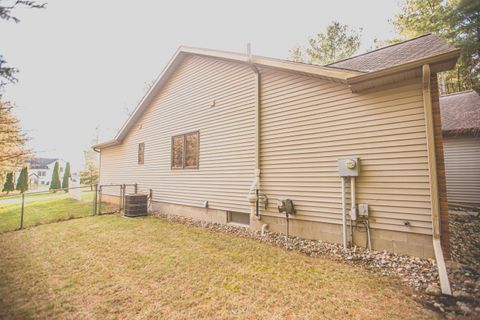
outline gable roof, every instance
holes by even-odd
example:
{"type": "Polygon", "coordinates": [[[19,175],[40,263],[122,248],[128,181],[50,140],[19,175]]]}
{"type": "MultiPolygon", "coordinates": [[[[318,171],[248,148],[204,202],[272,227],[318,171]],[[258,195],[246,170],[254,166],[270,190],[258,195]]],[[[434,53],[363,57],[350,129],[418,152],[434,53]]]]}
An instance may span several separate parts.
{"type": "Polygon", "coordinates": [[[363,72],[373,72],[423,58],[444,53],[455,50],[455,48],[437,35],[433,34],[427,34],[406,41],[394,44],[359,55],[355,56],[327,65],[327,66],[347,70],[363,72]]]}
{"type": "Polygon", "coordinates": [[[476,134],[480,133],[480,95],[474,91],[466,91],[440,97],[441,118],[442,126],[442,131],[446,134],[456,134],[471,133],[476,134]]]}
{"type": "Polygon", "coordinates": [[[58,158],[35,158],[26,161],[30,164],[30,169],[48,169],[48,165],[58,160],[58,158]]]}
{"type": "MultiPolygon", "coordinates": [[[[451,50],[438,52],[429,50],[424,54],[416,53],[419,58],[403,63],[393,65],[374,71],[364,71],[343,69],[332,65],[324,66],[301,63],[278,59],[259,56],[249,56],[245,54],[224,51],[187,47],[180,47],[160,74],[151,88],[145,95],[129,118],[112,140],[92,146],[94,150],[104,148],[121,143],[131,128],[169,78],[186,56],[192,55],[203,56],[255,66],[273,68],[310,76],[341,83],[348,85],[353,92],[370,88],[384,84],[419,76],[423,64],[433,64],[432,72],[436,72],[451,69],[459,55],[459,50],[448,45],[451,50]],[[399,77],[388,77],[394,74],[399,74],[399,77]]],[[[381,49],[362,55],[367,56],[379,51],[381,49]]],[[[400,47],[402,43],[394,45],[400,47]]],[[[420,51],[426,48],[420,47],[420,51]]]]}

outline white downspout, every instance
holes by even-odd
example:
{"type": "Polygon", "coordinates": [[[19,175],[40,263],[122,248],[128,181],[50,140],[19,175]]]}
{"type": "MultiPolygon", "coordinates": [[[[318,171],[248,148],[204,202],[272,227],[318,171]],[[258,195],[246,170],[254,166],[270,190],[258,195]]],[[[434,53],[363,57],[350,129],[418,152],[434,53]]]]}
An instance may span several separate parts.
{"type": "Polygon", "coordinates": [[[423,98],[425,117],[428,155],[429,176],[430,184],[431,203],[432,213],[433,244],[434,252],[437,263],[439,275],[441,290],[443,294],[451,295],[451,290],[442,249],[440,239],[440,207],[439,198],[435,148],[434,127],[431,98],[431,86],[430,81],[431,73],[429,64],[425,64],[422,69],[423,81],[423,98]]]}
{"type": "Polygon", "coordinates": [[[344,249],[347,249],[347,238],[346,219],[346,214],[345,185],[345,177],[341,177],[341,192],[342,212],[342,237],[343,245],[344,249]]]}

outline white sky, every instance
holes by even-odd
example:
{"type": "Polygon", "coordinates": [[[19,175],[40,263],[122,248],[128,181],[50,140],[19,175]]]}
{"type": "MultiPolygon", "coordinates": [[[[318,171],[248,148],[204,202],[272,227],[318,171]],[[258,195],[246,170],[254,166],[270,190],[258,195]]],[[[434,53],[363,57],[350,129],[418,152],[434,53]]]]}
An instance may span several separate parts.
{"type": "Polygon", "coordinates": [[[381,40],[394,38],[395,34],[389,21],[399,11],[398,0],[267,1],[159,1],[139,0],[135,1],[105,0],[48,0],[47,8],[42,10],[19,9],[14,13],[21,19],[20,23],[0,22],[0,50],[10,65],[19,68],[18,83],[6,87],[4,97],[18,105],[17,114],[31,139],[29,146],[41,157],[59,157],[71,162],[77,170],[83,163],[83,150],[88,147],[98,125],[101,140],[109,140],[128,117],[127,109],[132,110],[143,95],[147,86],[159,73],[180,45],[244,52],[247,42],[251,42],[253,54],[287,59],[289,49],[298,44],[305,44],[308,37],[322,31],[332,21],[338,21],[354,28],[363,28],[361,53],[371,46],[375,37],[381,40]]]}

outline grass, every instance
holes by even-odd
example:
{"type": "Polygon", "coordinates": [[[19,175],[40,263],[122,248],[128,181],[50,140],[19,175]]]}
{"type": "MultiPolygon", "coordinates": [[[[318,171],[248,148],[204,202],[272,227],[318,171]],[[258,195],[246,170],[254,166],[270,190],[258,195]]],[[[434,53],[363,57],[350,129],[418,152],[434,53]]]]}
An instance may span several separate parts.
{"type": "MultiPolygon", "coordinates": [[[[6,192],[0,192],[0,200],[4,198],[21,197],[21,195],[20,191],[16,190],[12,191],[7,194],[6,192]]],[[[39,187],[35,189],[31,189],[25,192],[27,193],[25,194],[37,192],[41,192],[48,191],[49,189],[49,185],[39,185],[39,187]]]]}
{"type": "Polygon", "coordinates": [[[310,257],[251,240],[182,225],[151,217],[131,219],[109,215],[70,220],[0,235],[0,318],[77,319],[266,319],[429,319],[437,316],[413,300],[410,290],[389,279],[380,277],[349,265],[324,259],[310,257]]]}
{"type": "MultiPolygon", "coordinates": [[[[57,221],[92,215],[92,207],[93,193],[82,193],[82,201],[78,201],[73,199],[68,199],[66,194],[62,192],[57,194],[49,193],[33,196],[27,197],[24,210],[24,227],[28,227],[57,221]],[[56,198],[44,199],[46,196],[56,198]]],[[[0,233],[18,229],[20,225],[21,209],[21,203],[8,203],[9,200],[0,200],[0,233]]]]}

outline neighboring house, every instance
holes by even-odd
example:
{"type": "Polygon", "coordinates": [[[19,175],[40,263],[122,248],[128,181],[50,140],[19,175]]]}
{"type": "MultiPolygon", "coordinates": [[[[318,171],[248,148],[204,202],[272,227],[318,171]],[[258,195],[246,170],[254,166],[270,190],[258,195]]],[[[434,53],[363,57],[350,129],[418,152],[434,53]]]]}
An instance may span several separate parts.
{"type": "Polygon", "coordinates": [[[474,91],[467,91],[439,97],[440,101],[442,119],[443,139],[445,158],[445,168],[447,183],[448,200],[449,204],[453,206],[457,205],[466,206],[480,207],[480,96],[474,91]]]}
{"type": "MultiPolygon", "coordinates": [[[[356,204],[368,204],[373,249],[430,257],[442,251],[438,240],[441,235],[444,253],[448,255],[448,220],[436,72],[452,69],[460,52],[435,35],[427,35],[383,48],[326,66],[311,65],[245,54],[184,47],[179,49],[135,111],[113,140],[93,146],[101,154],[100,184],[138,183],[138,190],[146,193],[152,188],[152,209],[169,214],[183,215],[221,223],[243,223],[258,231],[265,224],[270,231],[285,232],[285,215],[277,210],[277,200],[287,198],[292,200],[296,210],[290,221],[290,235],[334,242],[343,242],[341,180],[337,160],[347,157],[359,157],[360,173],[356,180],[356,204]],[[257,219],[256,189],[260,194],[257,219]]],[[[353,228],[355,245],[365,246],[366,234],[361,224],[353,228]]],[[[347,204],[353,201],[347,193],[347,204]]]]}
{"type": "MultiPolygon", "coordinates": [[[[56,158],[36,158],[27,161],[29,164],[29,174],[35,173],[38,178],[38,185],[49,185],[52,175],[56,160],[59,162],[60,179],[62,179],[66,164],[64,160],[56,158]]],[[[17,173],[17,178],[20,173],[17,173]]]]}

